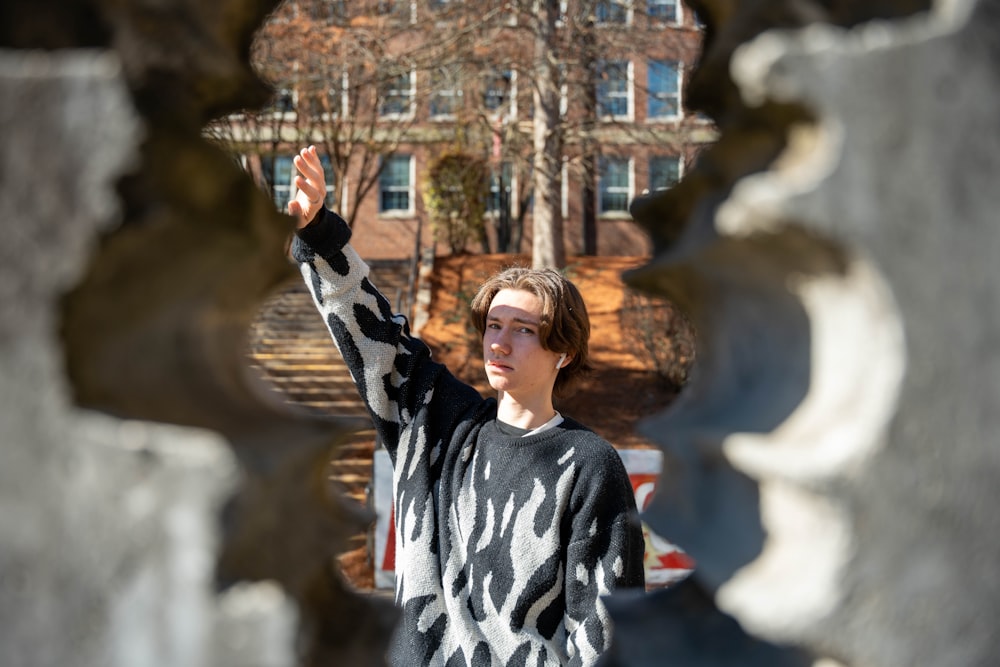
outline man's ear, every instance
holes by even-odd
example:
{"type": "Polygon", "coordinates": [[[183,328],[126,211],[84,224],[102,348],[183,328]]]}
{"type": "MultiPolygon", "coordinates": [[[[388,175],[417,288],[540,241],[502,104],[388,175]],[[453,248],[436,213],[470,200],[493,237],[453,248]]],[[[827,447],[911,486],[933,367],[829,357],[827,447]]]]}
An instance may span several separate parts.
{"type": "Polygon", "coordinates": [[[562,353],[559,358],[555,366],[555,369],[558,370],[562,368],[567,357],[567,353],[562,353]]]}

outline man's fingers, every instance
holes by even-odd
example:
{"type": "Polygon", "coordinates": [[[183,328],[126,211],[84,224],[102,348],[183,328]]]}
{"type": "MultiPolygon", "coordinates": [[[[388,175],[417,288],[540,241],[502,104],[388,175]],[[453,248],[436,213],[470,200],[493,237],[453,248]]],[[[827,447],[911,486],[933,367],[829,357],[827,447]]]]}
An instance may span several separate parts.
{"type": "Polygon", "coordinates": [[[321,201],[324,197],[325,189],[320,187],[313,181],[305,179],[298,175],[295,180],[295,185],[297,190],[305,194],[309,202],[313,203],[321,201]]]}
{"type": "Polygon", "coordinates": [[[298,171],[306,178],[316,183],[325,183],[325,178],[322,165],[317,152],[314,145],[304,149],[292,160],[298,171]]]}

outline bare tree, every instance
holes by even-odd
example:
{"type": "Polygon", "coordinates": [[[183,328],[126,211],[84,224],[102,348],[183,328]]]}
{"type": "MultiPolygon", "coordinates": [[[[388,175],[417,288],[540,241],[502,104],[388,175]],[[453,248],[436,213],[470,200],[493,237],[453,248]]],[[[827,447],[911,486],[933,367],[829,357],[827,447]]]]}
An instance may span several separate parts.
{"type": "MultiPolygon", "coordinates": [[[[519,252],[527,215],[532,218],[532,255],[535,266],[563,266],[566,256],[562,215],[562,180],[581,186],[575,191],[583,217],[582,252],[593,253],[598,248],[597,206],[599,161],[620,146],[650,145],[686,156],[686,135],[679,123],[641,123],[603,112],[597,98],[618,63],[666,49],[682,62],[691,63],[701,41],[691,31],[650,26],[632,3],[591,0],[484,0],[477,2],[358,0],[350,3],[327,0],[285,0],[258,36],[254,49],[254,66],[276,89],[275,107],[218,120],[212,133],[227,146],[248,157],[246,166],[270,186],[260,160],[311,142],[319,145],[332,173],[330,200],[353,225],[361,202],[377,188],[384,159],[404,146],[423,146],[427,165],[449,151],[482,156],[492,168],[493,197],[488,220],[490,242],[501,252],[519,252]]],[[[637,98],[646,94],[639,79],[634,81],[637,98]]]]}
{"type": "Polygon", "coordinates": [[[559,177],[562,165],[562,138],[559,126],[560,112],[559,67],[555,45],[559,6],[559,0],[532,0],[532,19],[534,42],[533,81],[533,129],[535,204],[533,214],[532,265],[536,268],[562,268],[565,264],[565,251],[560,203],[559,177]]]}

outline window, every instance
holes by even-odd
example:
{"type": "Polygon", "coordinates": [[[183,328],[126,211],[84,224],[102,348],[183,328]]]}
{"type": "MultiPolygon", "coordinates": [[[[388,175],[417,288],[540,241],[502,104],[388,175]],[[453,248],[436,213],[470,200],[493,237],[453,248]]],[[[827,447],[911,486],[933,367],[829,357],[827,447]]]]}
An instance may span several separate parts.
{"type": "Polygon", "coordinates": [[[623,158],[614,158],[602,157],[599,161],[599,214],[606,214],[627,213],[632,191],[631,164],[630,160],[623,158]]]}
{"type": "Polygon", "coordinates": [[[495,113],[502,113],[510,100],[513,90],[513,76],[510,70],[500,70],[494,69],[486,74],[484,81],[483,104],[488,111],[495,113]]]}
{"type": "Polygon", "coordinates": [[[379,181],[380,203],[380,213],[400,212],[410,213],[412,200],[411,155],[395,155],[385,158],[379,181]]]}
{"type": "Polygon", "coordinates": [[[274,202],[279,211],[285,210],[290,197],[292,173],[294,169],[291,156],[262,157],[262,167],[264,178],[271,186],[271,195],[274,202]]]}
{"type": "Polygon", "coordinates": [[[487,213],[501,216],[510,215],[510,198],[512,190],[512,183],[513,171],[511,163],[503,162],[499,169],[494,168],[491,172],[490,181],[490,191],[487,203],[487,213]]]}
{"type": "MultiPolygon", "coordinates": [[[[272,200],[279,211],[286,212],[288,203],[292,195],[292,181],[296,172],[293,162],[293,155],[281,155],[262,157],[261,164],[264,178],[270,185],[272,200]]],[[[329,205],[334,191],[334,173],[328,156],[321,153],[320,158],[326,177],[326,195],[325,200],[329,205]]]]}
{"type": "Polygon", "coordinates": [[[383,83],[380,87],[380,102],[379,112],[381,116],[408,116],[413,114],[413,103],[415,94],[413,81],[414,77],[413,72],[409,72],[400,75],[389,81],[383,83]]]}
{"type": "Polygon", "coordinates": [[[647,12],[649,17],[661,22],[668,23],[680,23],[679,9],[677,0],[647,0],[647,12]]]}
{"type": "Polygon", "coordinates": [[[652,156],[649,160],[649,190],[653,191],[666,189],[671,187],[677,183],[680,179],[681,161],[678,156],[652,156]]]}
{"type": "Polygon", "coordinates": [[[432,94],[430,102],[430,114],[431,118],[454,117],[461,105],[462,91],[459,85],[459,68],[455,65],[437,68],[431,72],[431,80],[432,94]]]}
{"type": "Polygon", "coordinates": [[[627,2],[608,0],[598,0],[595,6],[595,19],[598,24],[626,24],[629,20],[629,8],[627,2]]]}
{"type": "Polygon", "coordinates": [[[597,67],[597,112],[600,117],[607,117],[624,119],[631,116],[629,76],[629,63],[625,61],[602,61],[597,67]]]}
{"type": "Polygon", "coordinates": [[[323,0],[311,5],[311,18],[320,21],[326,21],[331,24],[336,24],[344,22],[347,18],[346,5],[346,0],[323,0]]]}
{"type": "Polygon", "coordinates": [[[287,88],[281,88],[275,92],[268,110],[274,113],[285,113],[294,112],[296,108],[296,94],[294,90],[287,88]]]}
{"type": "Polygon", "coordinates": [[[349,108],[349,99],[348,95],[349,85],[349,74],[345,69],[341,74],[339,82],[333,81],[327,90],[329,113],[331,117],[342,117],[347,115],[349,108]]]}
{"type": "Polygon", "coordinates": [[[652,119],[677,118],[680,114],[680,62],[672,60],[653,60],[648,63],[647,75],[648,79],[648,101],[647,118],[652,119]]]}
{"type": "Polygon", "coordinates": [[[414,6],[411,0],[379,0],[377,10],[378,14],[392,17],[398,20],[409,22],[412,20],[414,6]]]}

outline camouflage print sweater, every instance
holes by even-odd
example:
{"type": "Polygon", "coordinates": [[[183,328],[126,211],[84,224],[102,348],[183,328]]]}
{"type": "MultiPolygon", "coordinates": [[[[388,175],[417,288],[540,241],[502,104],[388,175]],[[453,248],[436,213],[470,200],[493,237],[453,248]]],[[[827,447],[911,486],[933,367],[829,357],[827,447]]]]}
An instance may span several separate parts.
{"type": "Polygon", "coordinates": [[[349,368],[393,464],[397,560],[396,599],[403,617],[394,637],[390,657],[393,665],[510,666],[593,665],[611,641],[611,623],[600,597],[619,587],[640,587],[643,583],[643,540],[630,484],[620,458],[608,442],[570,418],[542,433],[520,437],[507,436],[496,426],[497,402],[456,379],[444,366],[432,360],[426,344],[411,336],[406,318],[391,313],[387,300],[368,281],[368,268],[348,244],[351,230],[338,215],[325,210],[294,239],[293,251],[319,310],[349,368]]]}

